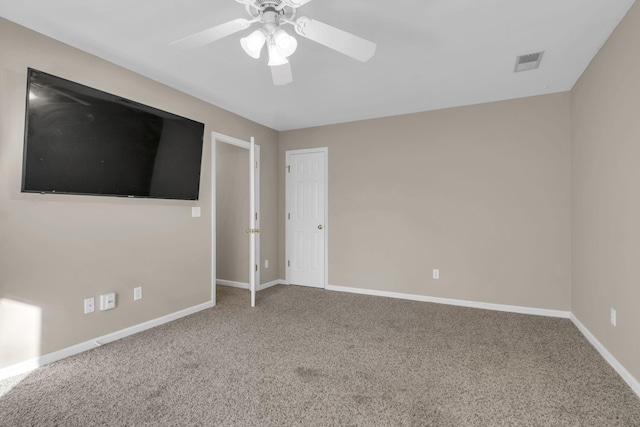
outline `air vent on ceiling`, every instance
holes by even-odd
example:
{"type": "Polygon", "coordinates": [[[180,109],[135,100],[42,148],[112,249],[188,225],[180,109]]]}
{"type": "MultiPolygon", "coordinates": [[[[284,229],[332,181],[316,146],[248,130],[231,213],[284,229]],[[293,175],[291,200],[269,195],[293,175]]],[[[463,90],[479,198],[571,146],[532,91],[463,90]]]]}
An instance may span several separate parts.
{"type": "Polygon", "coordinates": [[[536,69],[539,67],[544,51],[523,55],[517,57],[514,72],[526,71],[536,69]]]}

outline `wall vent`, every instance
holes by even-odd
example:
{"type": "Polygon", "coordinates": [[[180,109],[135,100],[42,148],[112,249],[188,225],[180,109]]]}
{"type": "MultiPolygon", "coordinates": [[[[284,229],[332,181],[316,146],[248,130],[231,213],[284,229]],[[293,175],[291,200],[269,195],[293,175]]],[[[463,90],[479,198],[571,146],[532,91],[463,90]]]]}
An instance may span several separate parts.
{"type": "Polygon", "coordinates": [[[544,51],[540,52],[522,55],[517,57],[515,67],[513,72],[518,72],[536,69],[539,67],[544,51]]]}

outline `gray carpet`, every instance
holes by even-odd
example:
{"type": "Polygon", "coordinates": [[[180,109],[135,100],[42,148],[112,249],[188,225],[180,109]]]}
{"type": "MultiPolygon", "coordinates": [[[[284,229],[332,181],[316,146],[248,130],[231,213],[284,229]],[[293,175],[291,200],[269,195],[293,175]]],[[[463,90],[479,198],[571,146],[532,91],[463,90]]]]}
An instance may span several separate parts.
{"type": "Polygon", "coordinates": [[[257,308],[248,308],[248,291],[218,286],[218,306],[33,371],[0,398],[0,425],[5,426],[273,426],[299,425],[418,426],[640,426],[640,400],[568,320],[540,317],[341,293],[291,286],[278,286],[258,293],[257,308]]]}

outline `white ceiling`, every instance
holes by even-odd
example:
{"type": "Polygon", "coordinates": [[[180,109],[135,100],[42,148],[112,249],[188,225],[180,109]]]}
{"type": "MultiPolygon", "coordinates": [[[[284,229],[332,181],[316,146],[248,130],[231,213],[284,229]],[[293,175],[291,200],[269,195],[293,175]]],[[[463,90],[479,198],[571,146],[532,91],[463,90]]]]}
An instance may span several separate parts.
{"type": "Polygon", "coordinates": [[[232,0],[0,0],[0,16],[277,130],[285,130],[452,107],[570,90],[635,0],[315,0],[299,8],[297,16],[308,16],[373,41],[378,45],[376,55],[364,64],[298,36],[298,49],[290,59],[295,81],[287,86],[273,86],[266,58],[252,59],[240,48],[239,39],[253,31],[256,26],[196,50],[185,50],[168,44],[187,35],[239,17],[247,17],[244,6],[232,0]],[[538,70],[513,74],[516,56],[545,50],[541,66],[538,70]]]}

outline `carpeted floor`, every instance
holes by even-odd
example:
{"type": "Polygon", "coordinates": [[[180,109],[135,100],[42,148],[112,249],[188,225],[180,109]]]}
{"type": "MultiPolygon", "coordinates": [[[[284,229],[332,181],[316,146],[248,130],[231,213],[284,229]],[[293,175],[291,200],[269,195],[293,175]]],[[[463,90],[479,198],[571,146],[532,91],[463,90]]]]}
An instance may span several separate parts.
{"type": "Polygon", "coordinates": [[[249,291],[218,286],[218,306],[41,368],[26,376],[0,399],[0,426],[285,426],[290,425],[431,426],[640,426],[640,400],[568,320],[515,314],[342,293],[291,286],[277,286],[258,293],[256,309],[249,308],[249,291]]]}

